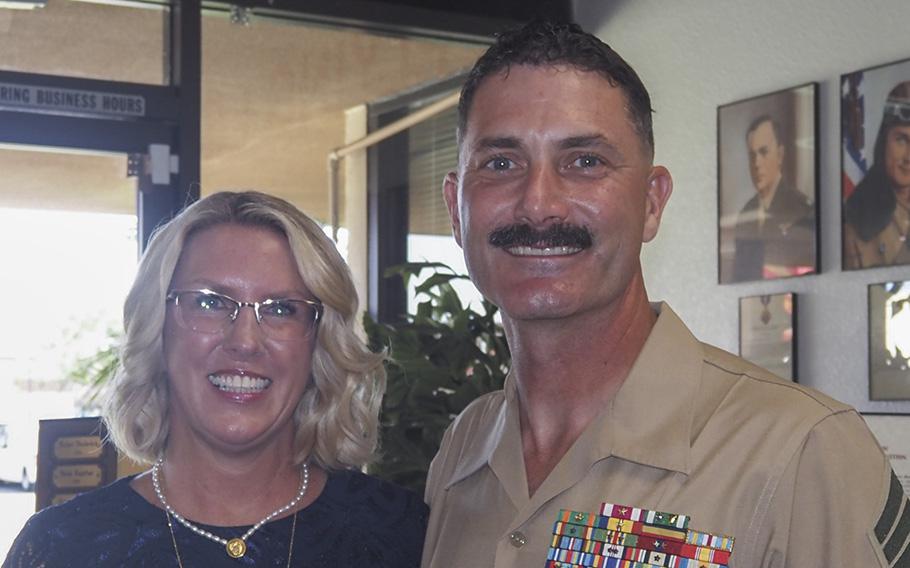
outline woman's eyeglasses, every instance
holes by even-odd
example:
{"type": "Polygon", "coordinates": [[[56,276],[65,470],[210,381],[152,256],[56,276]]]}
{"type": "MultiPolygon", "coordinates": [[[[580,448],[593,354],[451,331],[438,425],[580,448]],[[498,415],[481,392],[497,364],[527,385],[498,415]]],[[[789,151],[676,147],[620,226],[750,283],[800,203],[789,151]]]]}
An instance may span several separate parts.
{"type": "Polygon", "coordinates": [[[200,290],[170,291],[165,299],[174,304],[176,321],[183,328],[202,333],[224,333],[235,320],[244,306],[252,308],[259,326],[269,338],[277,340],[293,340],[307,338],[316,328],[323,310],[322,302],[312,300],[283,298],[279,299],[267,299],[256,302],[244,302],[207,289],[200,290]]]}

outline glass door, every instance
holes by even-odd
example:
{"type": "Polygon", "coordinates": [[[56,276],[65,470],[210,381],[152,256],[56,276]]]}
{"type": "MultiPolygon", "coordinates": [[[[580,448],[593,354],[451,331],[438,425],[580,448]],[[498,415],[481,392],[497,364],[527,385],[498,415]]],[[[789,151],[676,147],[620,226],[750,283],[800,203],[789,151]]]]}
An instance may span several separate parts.
{"type": "Polygon", "coordinates": [[[92,399],[92,361],[118,341],[122,331],[122,306],[137,265],[136,179],[128,176],[127,154],[64,150],[36,146],[0,147],[0,270],[0,293],[4,312],[0,320],[0,482],[0,550],[4,554],[35,505],[36,458],[39,420],[97,414],[98,401],[92,399]]]}

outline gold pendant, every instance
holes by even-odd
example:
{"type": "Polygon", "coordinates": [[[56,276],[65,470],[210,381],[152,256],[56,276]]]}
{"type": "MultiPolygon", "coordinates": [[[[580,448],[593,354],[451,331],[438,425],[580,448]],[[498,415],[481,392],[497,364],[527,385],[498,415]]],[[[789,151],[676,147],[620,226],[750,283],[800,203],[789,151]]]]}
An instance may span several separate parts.
{"type": "Polygon", "coordinates": [[[235,558],[240,558],[244,556],[247,547],[244,540],[240,538],[233,538],[227,542],[226,547],[227,553],[230,557],[235,558]]]}

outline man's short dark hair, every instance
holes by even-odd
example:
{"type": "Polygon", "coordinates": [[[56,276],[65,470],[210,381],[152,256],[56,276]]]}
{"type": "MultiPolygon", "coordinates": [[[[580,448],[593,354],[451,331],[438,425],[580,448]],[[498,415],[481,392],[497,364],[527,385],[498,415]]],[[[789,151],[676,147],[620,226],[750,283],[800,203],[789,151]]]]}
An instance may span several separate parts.
{"type": "Polygon", "coordinates": [[[634,70],[616,52],[594,35],[585,32],[576,24],[533,21],[524,26],[498,34],[496,41],[479,59],[470,72],[462,89],[458,109],[458,140],[460,145],[466,131],[469,112],[477,89],[484,79],[497,73],[506,72],[514,65],[547,66],[565,65],[584,71],[600,73],[613,87],[619,87],[625,94],[631,121],[635,129],[651,154],[654,148],[651,101],[647,90],[634,70]]]}
{"type": "Polygon", "coordinates": [[[782,145],[781,130],[779,123],[768,114],[763,114],[753,120],[748,127],[746,134],[747,142],[749,135],[753,133],[762,123],[770,123],[775,139],[778,145],[782,145]]]}

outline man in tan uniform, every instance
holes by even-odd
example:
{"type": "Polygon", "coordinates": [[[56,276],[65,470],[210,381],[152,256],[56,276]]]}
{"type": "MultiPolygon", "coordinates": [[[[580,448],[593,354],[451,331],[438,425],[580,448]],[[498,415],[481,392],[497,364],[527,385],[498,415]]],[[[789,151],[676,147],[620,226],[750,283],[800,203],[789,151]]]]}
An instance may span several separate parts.
{"type": "Polygon", "coordinates": [[[475,66],[463,90],[460,110],[458,171],[446,176],[444,191],[457,241],[463,248],[472,279],[485,296],[501,307],[513,363],[504,390],[479,398],[454,421],[429,472],[426,499],[432,510],[423,559],[423,567],[663,566],[688,567],[910,567],[910,505],[881,450],[855,410],[816,392],[781,380],[739,358],[697,341],[668,306],[648,303],[639,261],[640,246],[654,237],[673,185],[667,169],[653,165],[650,98],[634,71],[606,45],[576,27],[538,23],[502,36],[475,66]]]}

